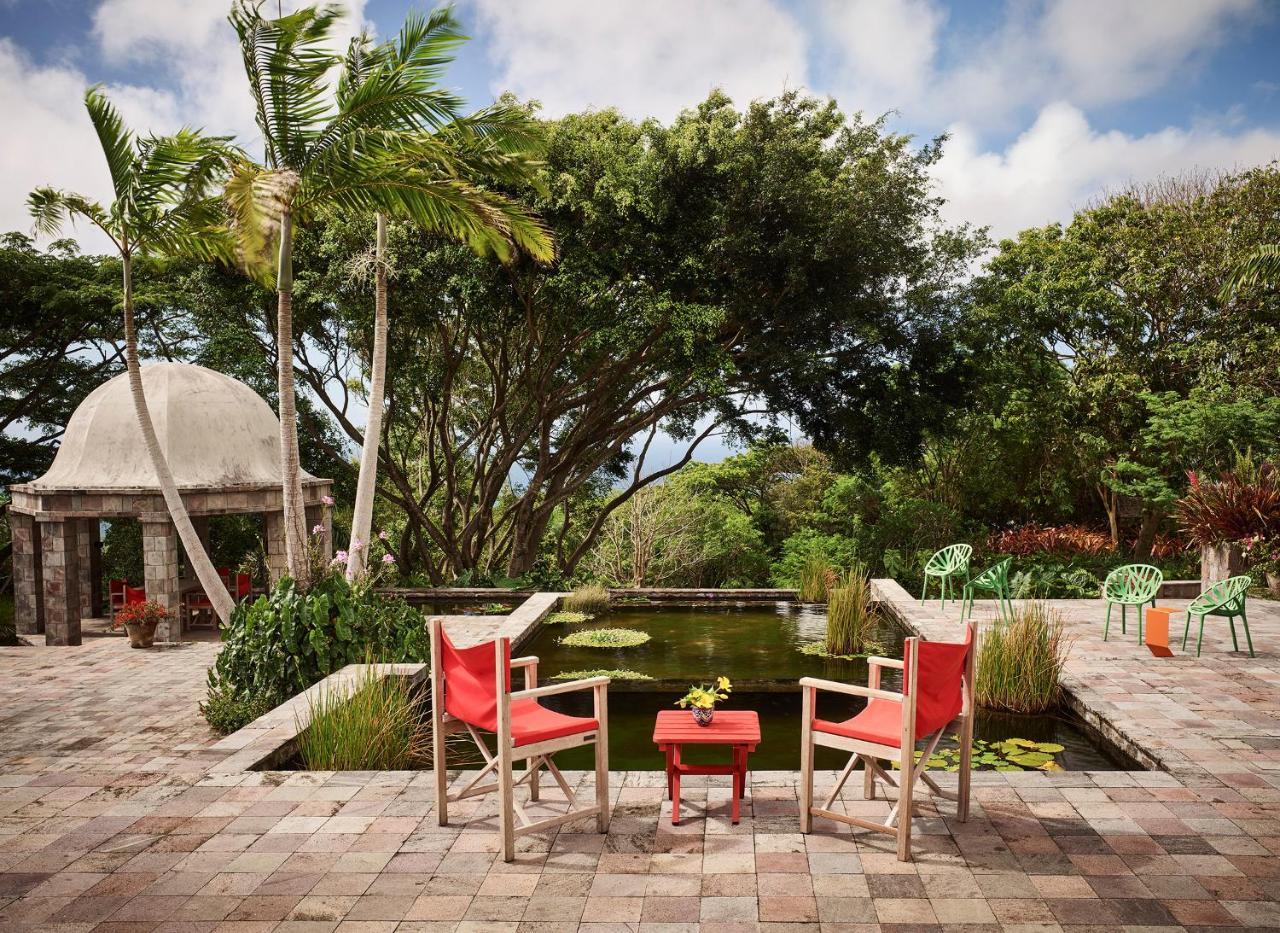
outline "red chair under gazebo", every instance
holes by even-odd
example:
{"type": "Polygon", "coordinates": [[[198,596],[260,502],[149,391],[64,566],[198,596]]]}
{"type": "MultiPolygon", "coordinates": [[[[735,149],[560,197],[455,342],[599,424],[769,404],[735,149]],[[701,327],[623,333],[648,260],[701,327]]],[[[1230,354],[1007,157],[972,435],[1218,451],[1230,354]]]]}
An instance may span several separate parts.
{"type": "Polygon", "coordinates": [[[928,642],[913,637],[905,640],[903,661],[874,657],[869,659],[869,686],[863,687],[812,678],[802,678],[802,718],[801,832],[809,833],[814,815],[897,836],[897,858],[910,861],[914,787],[920,780],[933,795],[957,801],[957,817],[962,823],[968,818],[974,701],[975,625],[967,622],[962,643],[928,642]],[[837,798],[858,761],[864,764],[864,799],[874,799],[876,782],[898,787],[898,798],[884,823],[833,810],[837,798]],[[960,757],[957,792],[944,791],[927,772],[928,763],[943,732],[959,716],[960,757]],[[851,756],[822,807],[813,806],[814,750],[818,746],[849,752],[851,756]],[[834,723],[816,716],[816,694],[818,690],[867,698],[867,706],[849,719],[834,723]],[[903,692],[897,693],[879,688],[883,668],[903,669],[903,692]],[[896,781],[880,764],[881,759],[898,765],[900,776],[896,781]],[[918,739],[926,743],[917,761],[914,754],[918,739]]]}
{"type": "Polygon", "coordinates": [[[537,687],[537,657],[511,658],[509,638],[501,638],[465,648],[457,648],[449,638],[439,617],[431,621],[433,759],[437,788],[437,806],[440,825],[448,825],[448,803],[498,791],[502,855],[506,862],[514,860],[516,836],[545,831],[571,821],[594,816],[598,832],[607,832],[609,821],[607,698],[608,677],[602,676],[537,687]],[[556,752],[595,743],[595,806],[577,807],[576,796],[551,758],[556,752]],[[465,731],[471,737],[486,765],[457,792],[449,794],[446,756],[449,735],[465,731]],[[531,820],[515,796],[515,786],[527,783],[529,802],[540,800],[539,769],[546,768],[566,798],[568,811],[548,818],[531,820]],[[542,697],[589,689],[593,691],[593,716],[585,717],[567,715],[541,706],[542,697]],[[524,669],[525,690],[511,691],[511,669],[524,669]],[[518,759],[528,762],[521,778],[513,781],[512,765],[518,759]],[[481,736],[482,732],[494,734],[498,753],[492,754],[481,736]],[[481,785],[481,781],[495,770],[497,781],[481,785]]]}

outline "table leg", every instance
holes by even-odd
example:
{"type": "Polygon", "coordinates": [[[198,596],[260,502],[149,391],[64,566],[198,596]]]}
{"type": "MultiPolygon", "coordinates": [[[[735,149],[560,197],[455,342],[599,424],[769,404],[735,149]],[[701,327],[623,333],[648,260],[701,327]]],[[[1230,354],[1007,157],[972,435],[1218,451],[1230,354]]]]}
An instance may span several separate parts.
{"type": "Polygon", "coordinates": [[[672,790],[671,794],[672,816],[672,825],[679,825],[680,795],[680,746],[673,746],[672,759],[673,763],[671,776],[672,790]]]}
{"type": "Polygon", "coordinates": [[[743,776],[743,770],[742,749],[738,746],[733,746],[733,767],[732,790],[731,819],[732,824],[738,824],[740,820],[740,801],[742,796],[743,776]]]}
{"type": "Polygon", "coordinates": [[[667,779],[666,794],[668,800],[672,799],[672,787],[673,765],[672,749],[670,745],[665,748],[666,766],[666,781],[667,779]]]}

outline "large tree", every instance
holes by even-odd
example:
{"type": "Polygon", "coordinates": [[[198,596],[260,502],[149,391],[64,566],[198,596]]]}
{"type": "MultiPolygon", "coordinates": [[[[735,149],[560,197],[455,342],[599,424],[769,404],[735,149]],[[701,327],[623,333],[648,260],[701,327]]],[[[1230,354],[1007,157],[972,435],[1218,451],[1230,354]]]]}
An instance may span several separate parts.
{"type": "MultiPolygon", "coordinates": [[[[859,116],[845,117],[834,104],[792,94],[739,111],[717,93],[670,125],[631,122],[612,110],[567,117],[551,124],[543,191],[517,189],[556,234],[560,258],[550,267],[525,260],[500,264],[409,226],[392,225],[389,246],[397,276],[391,285],[398,312],[391,326],[386,438],[382,447],[382,493],[406,518],[400,553],[439,581],[467,571],[527,573],[552,535],[561,569],[572,572],[613,510],[693,457],[700,443],[714,434],[753,435],[760,427],[752,412],[787,413],[821,445],[848,462],[877,449],[888,458],[912,456],[944,399],[956,399],[962,376],[951,331],[976,238],[941,226],[928,174],[937,146],[918,147],[859,116]],[[583,492],[606,489],[601,499],[583,503],[583,492]]],[[[307,281],[308,342],[296,358],[303,378],[353,440],[361,439],[346,396],[348,330],[364,327],[364,301],[339,271],[366,247],[362,229],[336,217],[322,230],[316,269],[299,273],[307,281]]]]}
{"type": "Polygon", "coordinates": [[[38,188],[30,195],[29,204],[38,232],[54,234],[70,219],[90,224],[109,237],[120,256],[126,366],[135,414],[158,485],[191,566],[221,622],[229,623],[234,604],[190,519],[155,432],[142,384],[134,303],[133,267],[135,258],[151,255],[221,258],[229,255],[221,211],[213,195],[231,153],[223,139],[205,137],[188,128],[169,136],[136,137],[98,88],[90,88],[85,95],[86,108],[99,140],[111,178],[114,200],[105,206],[81,194],[45,187],[38,188]]]}

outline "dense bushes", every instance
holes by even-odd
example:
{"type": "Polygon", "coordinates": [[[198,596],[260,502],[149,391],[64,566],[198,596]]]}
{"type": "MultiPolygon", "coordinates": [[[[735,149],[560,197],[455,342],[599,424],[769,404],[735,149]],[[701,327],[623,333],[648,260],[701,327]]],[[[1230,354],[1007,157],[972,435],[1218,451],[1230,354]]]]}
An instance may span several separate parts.
{"type": "Polygon", "coordinates": [[[289,578],[282,579],[268,595],[238,607],[223,635],[224,645],[209,675],[208,699],[201,708],[210,724],[221,732],[231,732],[345,665],[369,660],[385,662],[424,662],[429,660],[429,639],[423,615],[399,600],[380,597],[364,586],[351,586],[340,573],[322,578],[308,593],[300,593],[289,578]]]}

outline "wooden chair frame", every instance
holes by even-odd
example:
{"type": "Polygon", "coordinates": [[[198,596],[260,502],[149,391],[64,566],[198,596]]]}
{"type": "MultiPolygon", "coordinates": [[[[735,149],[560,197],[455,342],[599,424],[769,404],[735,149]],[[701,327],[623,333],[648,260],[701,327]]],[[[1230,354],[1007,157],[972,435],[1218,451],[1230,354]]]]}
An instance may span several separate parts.
{"type": "Polygon", "coordinates": [[[432,743],[439,825],[448,825],[448,803],[497,791],[500,797],[499,812],[503,860],[509,862],[515,857],[515,840],[518,836],[545,831],[571,821],[595,816],[598,833],[606,833],[610,822],[608,758],[607,691],[610,678],[602,676],[539,687],[537,683],[538,657],[530,656],[510,659],[510,671],[523,670],[525,689],[511,692],[506,682],[504,658],[509,651],[509,639],[495,638],[497,711],[496,754],[490,752],[477,728],[444,712],[444,680],[440,648],[443,623],[438,617],[431,622],[431,651],[432,743]],[[594,715],[599,729],[520,746],[513,745],[510,724],[511,702],[589,689],[593,691],[594,715]],[[595,743],[595,776],[596,802],[593,806],[577,807],[576,796],[552,759],[555,752],[595,743]],[[486,765],[458,792],[449,794],[446,753],[448,735],[468,732],[486,765]],[[516,786],[528,783],[530,802],[540,800],[539,770],[546,768],[567,800],[567,811],[541,820],[531,820],[513,794],[516,786]],[[513,763],[522,760],[528,762],[521,777],[514,779],[513,763]],[[481,785],[481,780],[496,770],[496,780],[481,785]]]}
{"type": "MultiPolygon", "coordinates": [[[[911,823],[916,782],[922,782],[933,796],[956,801],[958,821],[968,820],[974,712],[974,682],[977,630],[971,632],[970,648],[965,661],[962,686],[963,706],[960,716],[960,757],[957,792],[944,791],[927,772],[928,761],[950,722],[926,738],[915,735],[916,694],[905,695],[879,688],[883,668],[904,670],[904,661],[878,657],[869,658],[869,685],[864,687],[815,678],[802,678],[802,731],[800,805],[802,833],[810,833],[814,815],[897,837],[897,858],[902,861],[911,860],[911,823]],[[818,690],[901,703],[901,746],[895,747],[814,730],[812,726],[818,690]],[[875,799],[876,781],[898,788],[898,798],[884,824],[831,809],[859,760],[864,763],[864,799],[875,799]],[[850,752],[850,758],[822,806],[814,806],[814,749],[819,746],[850,752]],[[901,776],[896,780],[879,764],[880,760],[898,763],[901,776]],[[927,741],[918,763],[914,758],[915,744],[921,737],[927,741]]],[[[918,683],[918,652],[913,649],[908,652],[912,660],[910,683],[918,683]]],[[[919,638],[909,638],[906,642],[918,642],[919,638]]]]}

